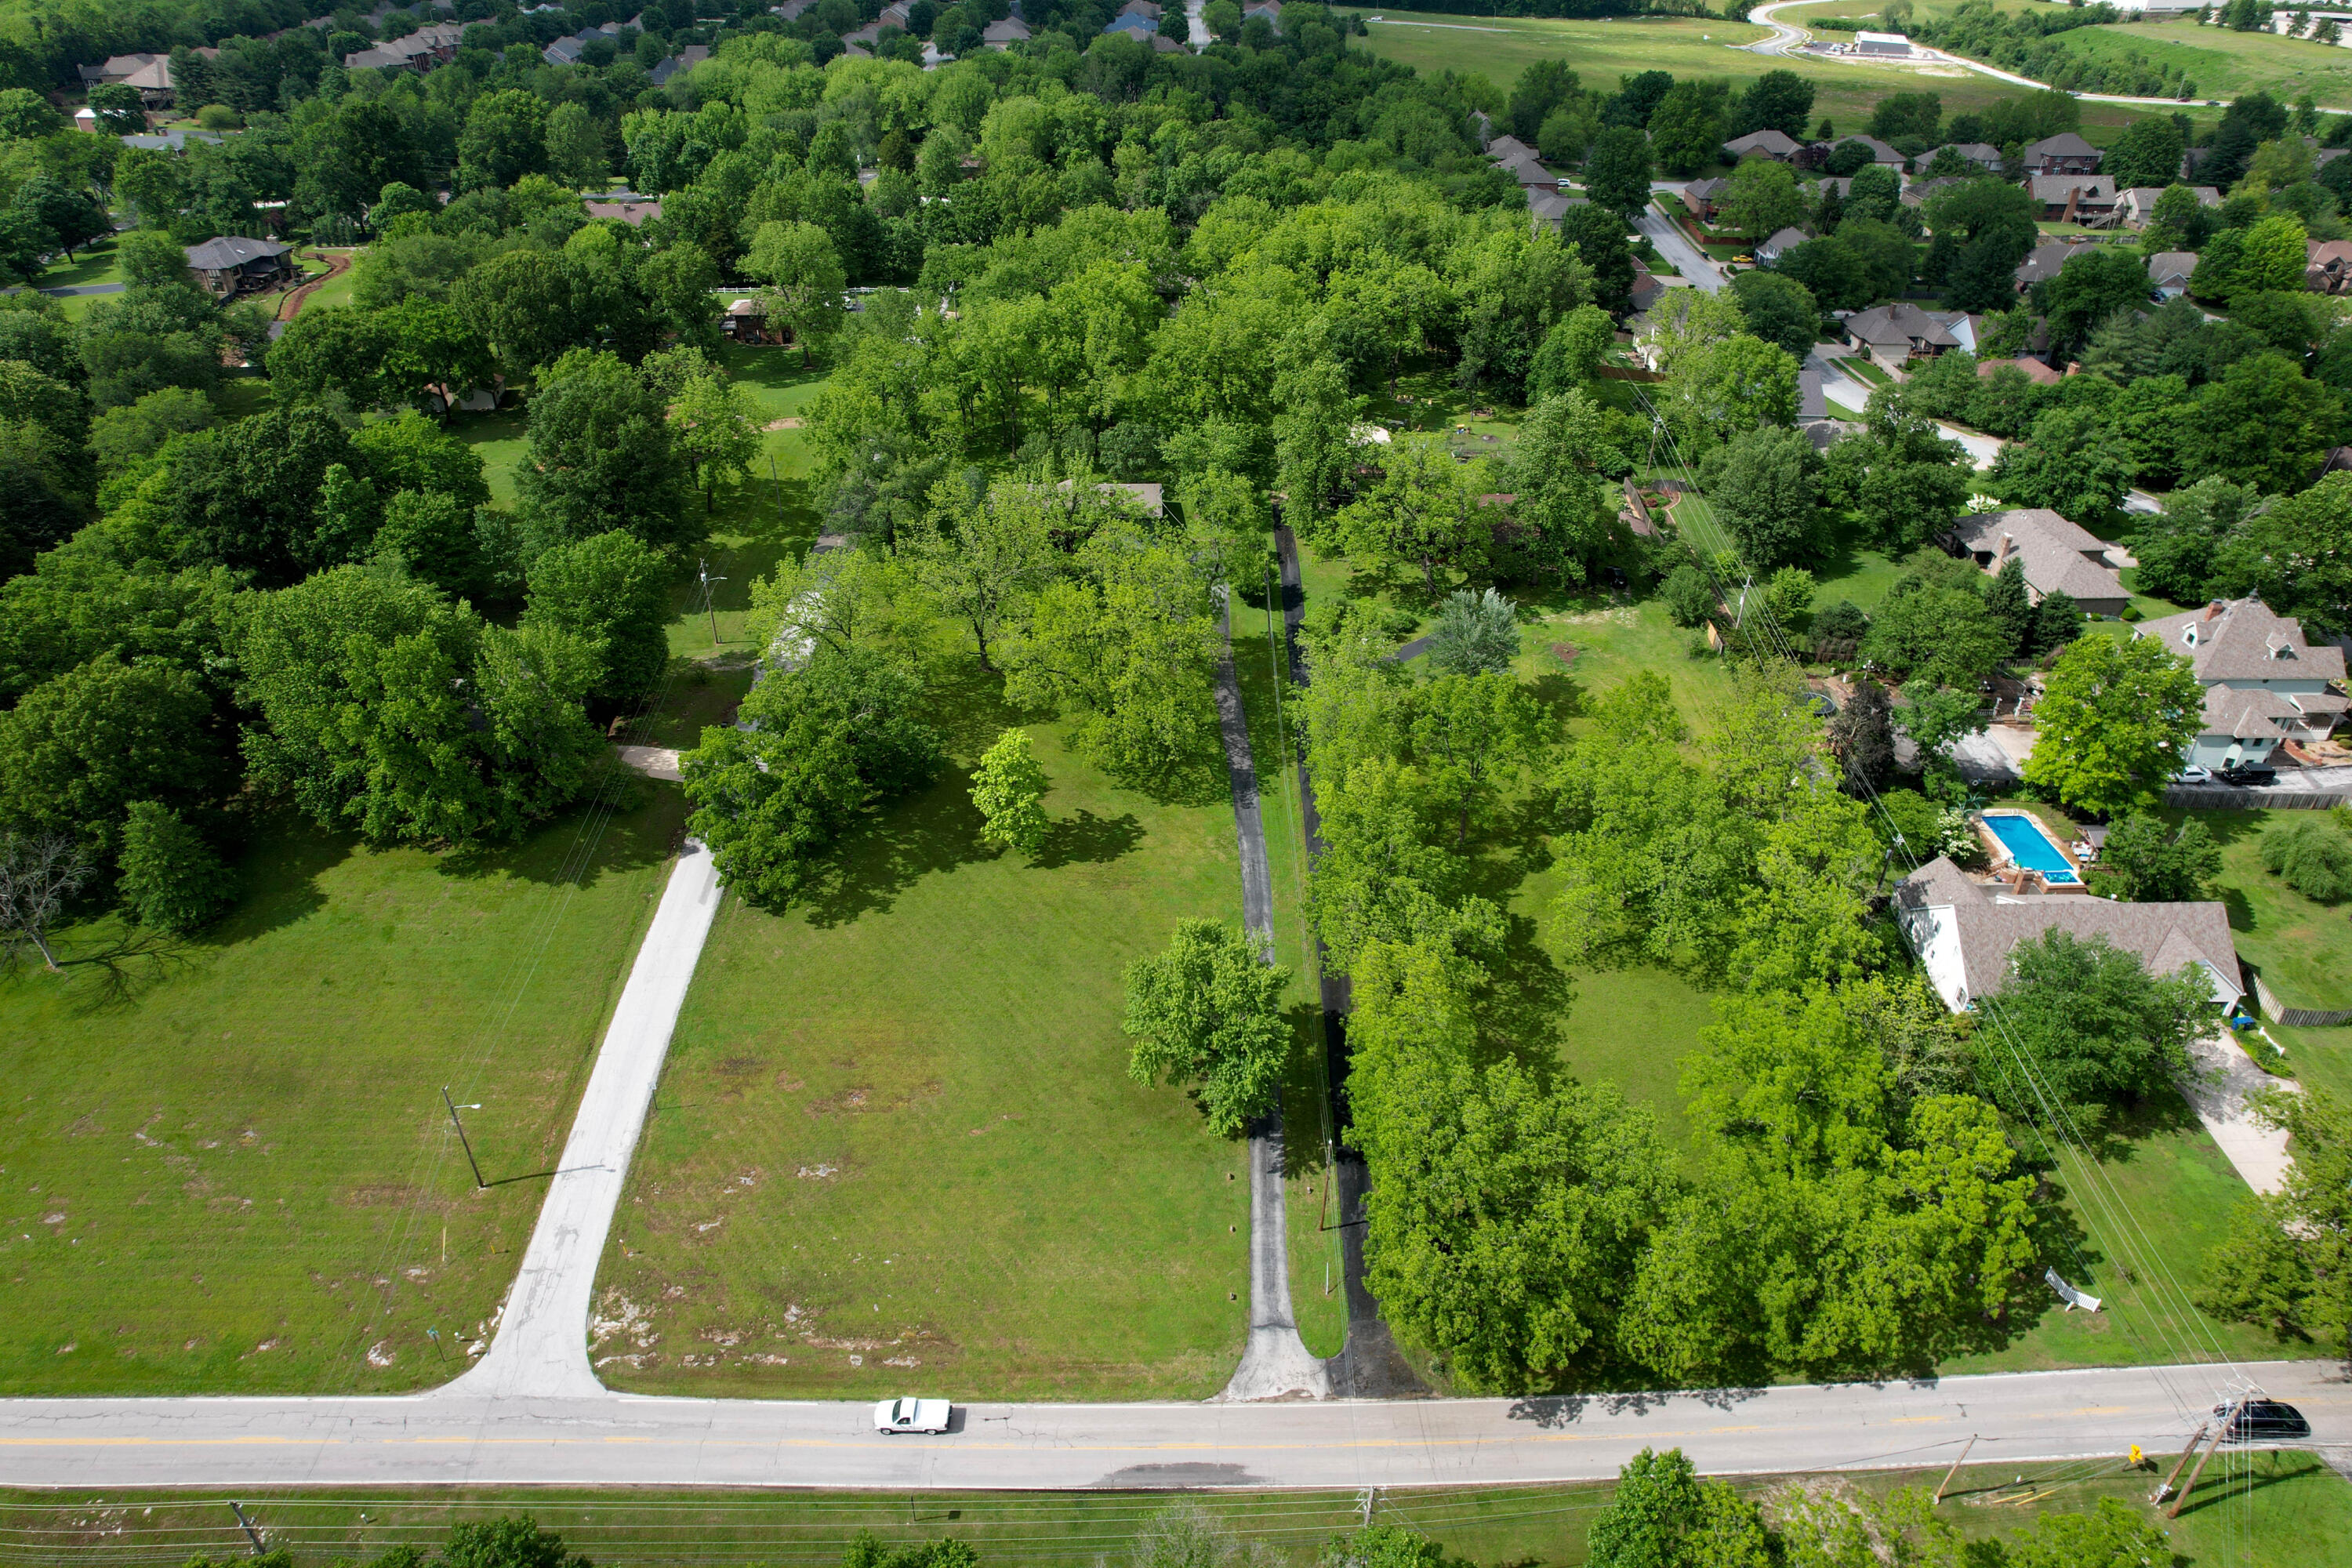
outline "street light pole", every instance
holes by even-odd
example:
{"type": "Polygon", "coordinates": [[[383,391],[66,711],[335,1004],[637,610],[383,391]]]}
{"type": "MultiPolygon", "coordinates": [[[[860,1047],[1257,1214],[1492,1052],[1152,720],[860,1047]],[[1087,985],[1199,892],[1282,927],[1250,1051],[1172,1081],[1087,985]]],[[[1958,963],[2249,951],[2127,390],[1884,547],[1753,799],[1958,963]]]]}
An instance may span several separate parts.
{"type": "Polygon", "coordinates": [[[719,642],[716,626],[713,584],[728,580],[723,577],[712,577],[708,571],[708,564],[706,557],[699,563],[699,576],[706,601],[706,608],[709,613],[711,636],[715,652],[719,642]]]}
{"type": "MultiPolygon", "coordinates": [[[[458,1109],[450,1097],[446,1085],[442,1089],[446,1107],[464,1149],[477,1181],[478,1190],[484,1190],[487,1186],[457,1112],[458,1109]]],[[[480,1109],[479,1104],[473,1104],[467,1109],[480,1109]]]]}

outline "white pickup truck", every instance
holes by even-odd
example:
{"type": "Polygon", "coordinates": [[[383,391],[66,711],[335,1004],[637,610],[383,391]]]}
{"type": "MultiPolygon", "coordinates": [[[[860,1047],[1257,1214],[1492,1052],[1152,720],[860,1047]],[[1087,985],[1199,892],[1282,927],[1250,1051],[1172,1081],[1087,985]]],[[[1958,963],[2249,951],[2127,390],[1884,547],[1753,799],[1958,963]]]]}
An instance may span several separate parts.
{"type": "Polygon", "coordinates": [[[940,1434],[949,1431],[952,1408],[950,1402],[933,1399],[903,1398],[877,1403],[873,1411],[877,1430],[885,1434],[909,1433],[940,1434]]]}

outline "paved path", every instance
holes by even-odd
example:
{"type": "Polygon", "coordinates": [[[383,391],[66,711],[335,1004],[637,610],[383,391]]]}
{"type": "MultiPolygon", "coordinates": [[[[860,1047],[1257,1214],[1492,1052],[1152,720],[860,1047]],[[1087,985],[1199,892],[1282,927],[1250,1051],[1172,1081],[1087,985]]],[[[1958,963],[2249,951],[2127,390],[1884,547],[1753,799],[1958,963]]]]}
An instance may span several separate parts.
{"type": "Polygon", "coordinates": [[[1721,270],[1654,204],[1634,217],[1635,227],[1650,239],[1662,257],[1696,288],[1706,292],[1719,292],[1727,284],[1721,270]]]}
{"type": "MultiPolygon", "coordinates": [[[[1816,353],[1808,354],[1808,365],[1822,370],[1824,399],[1857,415],[1865,411],[1870,386],[1844,370],[1837,362],[1840,356],[1824,356],[1816,353]]],[[[1973,467],[1979,471],[1990,468],[1998,459],[2003,444],[2000,438],[1938,421],[1935,426],[1943,437],[1958,442],[1968,451],[1973,467]]]]}
{"type": "Polygon", "coordinates": [[[478,1363],[436,1398],[475,1400],[544,1396],[608,1398],[588,1363],[587,1328],[595,1277],[612,1219],[663,1065],[675,1024],[721,895],[709,849],[690,841],[674,868],[622,993],[514,1284],[509,1289],[490,1348],[478,1363]]]}
{"type": "Polygon", "coordinates": [[[2236,1038],[2224,1036],[2196,1040],[2190,1049],[2200,1074],[2180,1086],[2211,1137],[2253,1191],[2266,1195],[2281,1190],[2292,1165],[2285,1131],[2257,1124],[2247,1112],[2248,1097],[2268,1087],[2301,1093],[2302,1086],[2293,1080],[2273,1079],[2252,1061],[2236,1038]]]}
{"type": "Polygon", "coordinates": [[[2352,1443],[2352,1388],[2334,1362],[2292,1362],[2216,1368],[2116,1370],[1692,1393],[1523,1399],[1098,1405],[980,1404],[958,1410],[958,1430],[939,1438],[877,1436],[864,1404],[669,1399],[624,1395],[483,1398],[468,1388],[404,1398],[21,1401],[0,1404],[0,1485],[25,1487],[499,1486],[526,1484],[892,1489],[1332,1487],[1478,1484],[1608,1479],[1643,1447],[1681,1447],[1702,1471],[1722,1474],[1923,1466],[1949,1458],[1974,1434],[1978,1462],[2120,1458],[2129,1444],[2167,1453],[2240,1378],[2298,1406],[2314,1424],[2314,1446],[2352,1443]]]}
{"type": "Polygon", "coordinates": [[[1205,22],[1204,14],[1207,0],[1186,0],[1186,14],[1188,21],[1188,42],[1196,52],[1206,48],[1214,39],[1205,22]]]}
{"type": "MultiPolygon", "coordinates": [[[[1242,1360],[1220,1398],[1228,1401],[1329,1397],[1332,1385],[1322,1363],[1308,1352],[1297,1329],[1289,1286],[1283,1180],[1283,1122],[1278,1111],[1254,1121],[1247,1144],[1251,1174],[1250,1325],[1242,1360]]],[[[1221,646],[1215,674],[1215,695],[1235,821],[1243,882],[1244,923],[1264,958],[1272,962],[1273,917],[1267,853],[1264,837],[1260,795],[1245,716],[1232,653],[1231,591],[1221,591],[1221,646]]]]}
{"type": "Polygon", "coordinates": [[[650,778],[676,783],[683,778],[678,749],[636,744],[621,744],[615,748],[623,765],[650,778]]]}

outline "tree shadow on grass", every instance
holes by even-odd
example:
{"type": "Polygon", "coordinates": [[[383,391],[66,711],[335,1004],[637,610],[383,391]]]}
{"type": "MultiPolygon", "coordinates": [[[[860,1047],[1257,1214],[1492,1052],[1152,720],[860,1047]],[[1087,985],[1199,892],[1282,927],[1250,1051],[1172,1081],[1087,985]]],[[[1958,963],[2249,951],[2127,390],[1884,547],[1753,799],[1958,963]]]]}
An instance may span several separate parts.
{"type": "Polygon", "coordinates": [[[233,946],[296,923],[325,907],[326,899],[318,883],[326,873],[350,858],[359,843],[356,836],[322,829],[289,811],[280,813],[260,822],[235,868],[241,897],[204,935],[205,946],[233,946]]]}
{"type": "Polygon", "coordinates": [[[1040,869],[1055,869],[1078,863],[1107,863],[1130,853],[1145,837],[1142,826],[1131,812],[1106,819],[1081,808],[1075,816],[1055,820],[1030,864],[1040,869]]]}
{"type": "Polygon", "coordinates": [[[1286,1179],[1322,1173],[1327,1169],[1326,1123],[1331,1112],[1326,1097],[1321,1010],[1319,1003],[1300,1002],[1286,1009],[1283,1016],[1291,1032],[1293,1046],[1282,1077],[1281,1098],[1285,1112],[1284,1173],[1286,1179]]]}
{"type": "Polygon", "coordinates": [[[887,911],[898,895],[921,879],[991,856],[979,834],[985,818],[970,799],[970,773],[951,768],[934,785],[886,809],[852,832],[814,868],[802,897],[794,901],[811,924],[822,929],[848,924],[866,915],[887,911]]]}
{"type": "Polygon", "coordinates": [[[137,926],[118,926],[110,940],[89,949],[60,954],[59,965],[74,980],[71,1010],[79,1018],[129,1009],[159,985],[194,968],[194,955],[186,941],[137,926]]]}
{"type": "Polygon", "coordinates": [[[605,875],[633,872],[664,862],[677,850],[682,830],[684,802],[676,790],[658,790],[641,778],[632,775],[612,779],[585,803],[569,810],[516,844],[477,843],[456,847],[437,858],[436,868],[442,875],[466,879],[502,875],[538,884],[591,887],[605,875]]]}

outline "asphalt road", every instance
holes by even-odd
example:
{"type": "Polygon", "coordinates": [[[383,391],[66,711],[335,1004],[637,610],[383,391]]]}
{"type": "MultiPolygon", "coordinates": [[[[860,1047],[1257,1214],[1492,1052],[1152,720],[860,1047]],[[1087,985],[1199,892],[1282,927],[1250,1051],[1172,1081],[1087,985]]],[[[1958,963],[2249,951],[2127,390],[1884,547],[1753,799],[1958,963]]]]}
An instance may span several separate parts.
{"type": "MultiPolygon", "coordinates": [[[[2170,1452],[2229,1386],[2220,1368],[2034,1373],[1900,1383],[1551,1399],[958,1407],[955,1430],[940,1438],[875,1435],[865,1405],[666,1399],[618,1395],[487,1400],[446,1393],[401,1398],[20,1401],[0,1404],[0,1486],[32,1487],[579,1484],[894,1489],[1360,1487],[1607,1479],[1642,1447],[1679,1447],[1711,1474],[1933,1465],[1977,1436],[1971,1463],[2121,1457],[2130,1445],[2170,1452]]],[[[2352,1444],[2352,1387],[2333,1362],[2242,1366],[2237,1373],[2306,1414],[2320,1445],[2352,1444]]]]}
{"type": "Polygon", "coordinates": [[[1675,224],[1653,207],[1644,209],[1634,217],[1635,227],[1650,240],[1660,255],[1696,289],[1709,292],[1720,291],[1727,284],[1723,275],[1695,244],[1688,240],[1675,224]]]}

